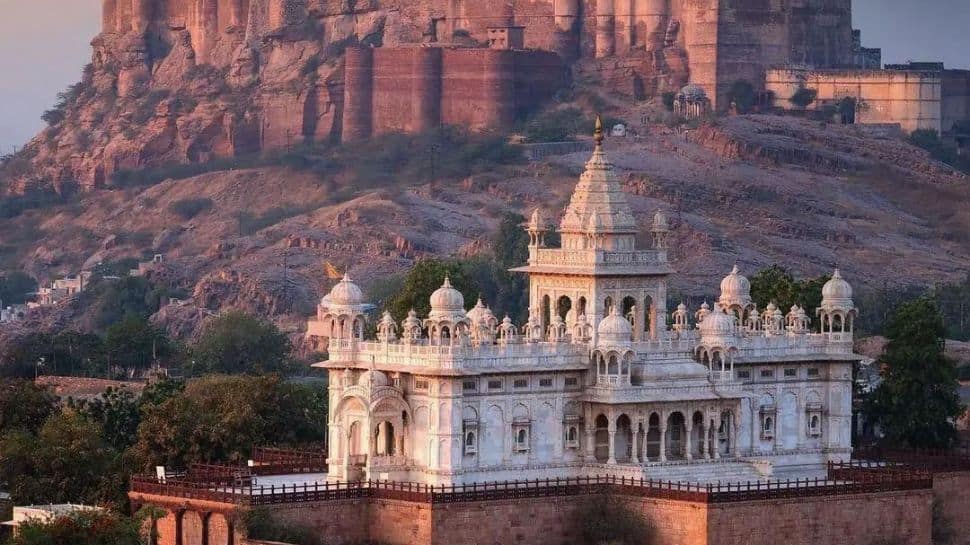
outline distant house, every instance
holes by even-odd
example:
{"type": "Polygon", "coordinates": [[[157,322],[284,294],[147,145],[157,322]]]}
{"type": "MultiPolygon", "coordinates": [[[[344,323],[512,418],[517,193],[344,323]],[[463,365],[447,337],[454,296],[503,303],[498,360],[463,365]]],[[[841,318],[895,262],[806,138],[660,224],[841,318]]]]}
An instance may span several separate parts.
{"type": "Polygon", "coordinates": [[[957,422],[957,428],[960,433],[970,439],[970,381],[961,381],[959,392],[962,404],[964,405],[964,412],[957,422]]]}
{"type": "Polygon", "coordinates": [[[16,535],[18,531],[18,527],[22,524],[29,521],[46,522],[62,516],[68,515],[79,511],[100,510],[102,508],[90,506],[74,504],[52,504],[48,505],[13,507],[12,516],[12,520],[0,523],[3,526],[7,529],[9,533],[16,535]]]}

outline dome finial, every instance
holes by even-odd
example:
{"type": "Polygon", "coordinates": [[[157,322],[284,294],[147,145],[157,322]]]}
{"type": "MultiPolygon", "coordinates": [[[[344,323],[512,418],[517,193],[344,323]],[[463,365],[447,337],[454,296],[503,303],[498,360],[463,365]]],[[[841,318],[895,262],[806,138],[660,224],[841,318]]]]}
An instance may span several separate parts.
{"type": "Polygon", "coordinates": [[[596,144],[596,148],[601,149],[605,137],[602,120],[600,115],[596,116],[594,135],[594,140],[596,144]]]}

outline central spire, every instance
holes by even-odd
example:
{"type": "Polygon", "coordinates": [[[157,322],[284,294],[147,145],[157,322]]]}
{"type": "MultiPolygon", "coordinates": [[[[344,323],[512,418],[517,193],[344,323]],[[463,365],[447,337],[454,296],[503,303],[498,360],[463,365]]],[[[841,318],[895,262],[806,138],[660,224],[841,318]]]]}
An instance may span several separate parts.
{"type": "Polygon", "coordinates": [[[575,189],[560,225],[560,231],[564,236],[611,235],[632,235],[639,231],[631,209],[613,167],[604,150],[605,131],[601,117],[597,115],[593,137],[595,148],[575,189]]]}

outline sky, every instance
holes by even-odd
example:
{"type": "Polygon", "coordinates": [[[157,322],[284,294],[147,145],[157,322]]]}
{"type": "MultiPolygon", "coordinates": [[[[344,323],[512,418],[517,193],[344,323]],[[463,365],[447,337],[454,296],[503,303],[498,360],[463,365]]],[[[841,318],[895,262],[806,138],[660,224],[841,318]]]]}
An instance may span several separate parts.
{"type": "MultiPolygon", "coordinates": [[[[0,0],[0,154],[8,153],[25,142],[42,128],[41,113],[56,102],[56,94],[79,79],[81,70],[91,57],[90,41],[97,34],[100,24],[100,0],[0,0]]],[[[882,47],[884,62],[895,63],[910,60],[943,60],[949,68],[970,68],[970,0],[854,0],[854,26],[863,30],[863,43],[869,47],[882,47]]]]}

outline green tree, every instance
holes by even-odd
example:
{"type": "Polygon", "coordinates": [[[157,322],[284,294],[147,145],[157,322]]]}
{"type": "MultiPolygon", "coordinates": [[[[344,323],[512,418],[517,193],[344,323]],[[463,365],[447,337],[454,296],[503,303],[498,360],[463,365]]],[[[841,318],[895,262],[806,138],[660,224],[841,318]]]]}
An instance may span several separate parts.
{"type": "Polygon", "coordinates": [[[36,280],[26,273],[19,271],[14,271],[0,276],[0,301],[5,306],[25,303],[28,294],[36,292],[38,285],[36,280]]]}
{"type": "Polygon", "coordinates": [[[58,374],[75,375],[81,373],[91,374],[103,368],[103,358],[102,341],[97,335],[80,333],[73,331],[64,331],[54,335],[47,333],[31,333],[8,342],[3,348],[3,366],[0,370],[0,376],[33,378],[36,371],[48,374],[58,374]],[[37,363],[43,359],[43,368],[37,370],[37,363]]]}
{"type": "Polygon", "coordinates": [[[8,432],[0,440],[0,482],[10,493],[16,502],[21,504],[64,503],[68,502],[94,504],[115,503],[119,505],[124,502],[124,476],[121,470],[119,454],[102,439],[102,428],[79,413],[69,409],[50,416],[36,435],[21,431],[8,432]]]}
{"type": "Polygon", "coordinates": [[[194,462],[241,462],[248,459],[254,446],[266,444],[289,444],[321,441],[326,437],[327,403],[326,390],[286,383],[274,376],[263,377],[211,375],[187,383],[184,391],[156,406],[146,407],[138,433],[138,439],[131,452],[139,467],[146,469],[159,465],[170,467],[185,467],[194,462]]]}
{"type": "Polygon", "coordinates": [[[750,112],[754,107],[756,100],[756,95],[754,87],[751,83],[745,80],[736,80],[729,89],[727,95],[729,104],[733,103],[736,107],[738,113],[742,114],[750,112]]]}
{"type": "Polygon", "coordinates": [[[479,291],[466,274],[464,267],[460,262],[452,260],[441,260],[432,258],[419,261],[412,267],[405,277],[402,287],[397,296],[390,300],[387,306],[395,320],[399,323],[406,318],[409,310],[413,309],[421,316],[426,316],[430,311],[430,295],[440,287],[447,275],[453,287],[462,293],[467,303],[477,298],[479,291]]]}
{"type": "Polygon", "coordinates": [[[792,104],[801,109],[805,109],[815,101],[818,94],[817,90],[811,89],[804,87],[799,87],[789,100],[792,104]]]}
{"type": "Polygon", "coordinates": [[[92,281],[87,289],[81,293],[81,305],[89,309],[90,323],[86,325],[92,330],[101,331],[131,315],[147,318],[159,310],[162,301],[167,295],[167,290],[156,287],[144,277],[125,277],[120,279],[106,279],[92,281]]]}
{"type": "Polygon", "coordinates": [[[218,317],[207,323],[198,341],[190,347],[191,358],[195,361],[190,365],[194,373],[263,373],[282,372],[287,370],[291,344],[288,338],[271,322],[239,311],[232,311],[218,317]]]}
{"type": "Polygon", "coordinates": [[[797,281],[788,270],[777,265],[773,265],[761,270],[750,278],[751,286],[751,295],[760,310],[764,310],[769,303],[774,303],[784,314],[795,304],[803,308],[810,317],[815,315],[815,311],[821,303],[821,289],[830,278],[828,275],[797,281]]]}
{"type": "Polygon", "coordinates": [[[140,422],[140,406],[138,398],[128,389],[109,387],[102,395],[91,400],[76,403],[74,408],[101,427],[103,437],[108,444],[119,451],[123,451],[132,445],[137,440],[137,429],[140,422]]]}
{"type": "Polygon", "coordinates": [[[893,445],[906,445],[913,448],[949,448],[956,442],[957,433],[953,422],[963,411],[958,393],[957,373],[954,363],[944,356],[946,327],[936,304],[931,298],[925,297],[899,306],[885,330],[889,341],[882,357],[882,382],[868,400],[866,411],[870,419],[881,427],[887,440],[893,445]]]}
{"type": "Polygon", "coordinates": [[[57,409],[57,398],[46,388],[36,385],[32,382],[25,380],[15,380],[5,379],[0,381],[0,434],[16,430],[28,433],[35,433],[42,427],[44,423],[57,409]]]}
{"type": "Polygon", "coordinates": [[[149,525],[143,524],[144,515],[140,513],[133,518],[124,516],[108,510],[84,510],[57,517],[51,520],[42,520],[38,519],[27,521],[19,526],[17,535],[7,541],[5,545],[143,545],[148,539],[143,530],[149,525]]]}
{"type": "Polygon", "coordinates": [[[172,346],[165,332],[151,324],[146,318],[131,313],[121,321],[108,327],[105,333],[104,342],[105,352],[110,366],[117,366],[128,372],[150,368],[153,362],[166,359],[172,352],[172,346]]]}

